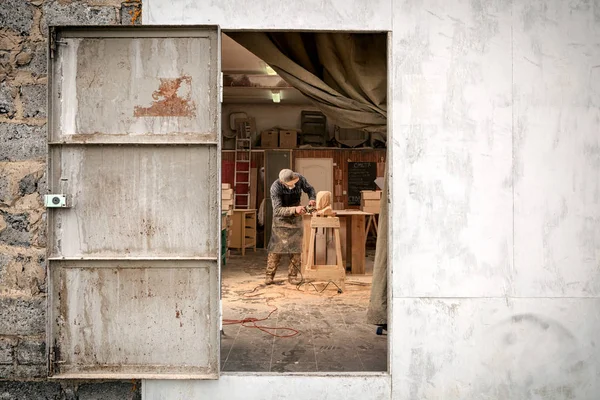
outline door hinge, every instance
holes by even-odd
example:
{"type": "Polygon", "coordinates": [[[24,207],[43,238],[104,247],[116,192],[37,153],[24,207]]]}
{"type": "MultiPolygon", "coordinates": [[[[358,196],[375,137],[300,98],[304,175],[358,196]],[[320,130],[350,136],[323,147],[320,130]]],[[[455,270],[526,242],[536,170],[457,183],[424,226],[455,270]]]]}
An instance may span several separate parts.
{"type": "Polygon", "coordinates": [[[55,28],[51,28],[51,30],[49,36],[50,55],[50,59],[53,59],[58,45],[68,45],[68,41],[62,41],[57,38],[58,36],[55,28]]]}

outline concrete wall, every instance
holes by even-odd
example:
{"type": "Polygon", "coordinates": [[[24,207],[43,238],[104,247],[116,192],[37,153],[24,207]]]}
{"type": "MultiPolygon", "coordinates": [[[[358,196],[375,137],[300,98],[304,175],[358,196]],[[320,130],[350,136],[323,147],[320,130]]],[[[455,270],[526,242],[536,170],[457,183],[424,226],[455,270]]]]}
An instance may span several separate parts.
{"type": "Polygon", "coordinates": [[[135,399],[140,397],[140,386],[139,382],[92,384],[82,384],[71,382],[51,383],[44,380],[47,375],[45,334],[46,320],[46,240],[45,211],[42,205],[42,196],[45,192],[46,142],[47,26],[52,25],[70,24],[85,25],[129,24],[141,22],[141,3],[116,0],[99,0],[83,1],[5,0],[0,6],[0,399],[36,399],[40,398],[63,399],[135,399]]]}
{"type": "MultiPolygon", "coordinates": [[[[600,359],[595,341],[600,333],[599,311],[600,209],[599,60],[600,6],[599,2],[548,0],[520,1],[499,0],[353,1],[327,0],[300,2],[259,0],[250,5],[240,0],[213,2],[146,0],[144,23],[218,24],[224,29],[293,29],[392,30],[390,85],[390,141],[392,240],[390,255],[393,268],[391,351],[391,377],[354,378],[350,398],[446,399],[596,399],[600,390],[600,359]]],[[[194,398],[284,398],[297,386],[296,398],[311,398],[318,388],[333,398],[327,388],[346,387],[346,377],[330,377],[327,385],[318,377],[295,376],[254,378],[242,375],[227,375],[218,382],[144,382],[144,396],[162,400],[170,395],[189,393],[194,398]],[[242,394],[233,388],[238,385],[248,388],[242,394]]]]}

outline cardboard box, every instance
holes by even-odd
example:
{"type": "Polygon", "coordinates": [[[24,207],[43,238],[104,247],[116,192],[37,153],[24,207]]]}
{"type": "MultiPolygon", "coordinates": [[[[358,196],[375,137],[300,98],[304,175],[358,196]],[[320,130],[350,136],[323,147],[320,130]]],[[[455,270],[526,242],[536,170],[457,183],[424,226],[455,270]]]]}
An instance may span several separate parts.
{"type": "Polygon", "coordinates": [[[281,130],[279,133],[279,148],[296,148],[297,146],[297,132],[293,130],[281,130]]]}
{"type": "Polygon", "coordinates": [[[361,207],[373,208],[380,208],[380,200],[363,199],[361,202],[361,207]]]}
{"type": "Polygon", "coordinates": [[[261,147],[264,148],[278,148],[279,142],[279,132],[276,130],[267,130],[269,131],[265,131],[261,132],[261,147]]]}
{"type": "Polygon", "coordinates": [[[233,209],[233,199],[228,199],[230,200],[222,200],[222,210],[225,211],[230,210],[228,209],[233,209]]]}
{"type": "Polygon", "coordinates": [[[361,191],[361,199],[364,200],[379,200],[381,197],[381,191],[361,191]]]}
{"type": "Polygon", "coordinates": [[[222,189],[221,198],[224,200],[228,200],[233,198],[233,189],[222,189]]]}
{"type": "Polygon", "coordinates": [[[222,190],[232,189],[231,188],[231,184],[227,183],[222,183],[222,190]]]}

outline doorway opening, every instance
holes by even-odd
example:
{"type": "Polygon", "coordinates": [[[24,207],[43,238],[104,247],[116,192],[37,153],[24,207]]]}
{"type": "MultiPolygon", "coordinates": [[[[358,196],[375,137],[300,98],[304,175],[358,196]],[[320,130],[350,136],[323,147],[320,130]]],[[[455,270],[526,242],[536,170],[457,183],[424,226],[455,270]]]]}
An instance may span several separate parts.
{"type": "Polygon", "coordinates": [[[388,272],[376,264],[376,253],[386,253],[379,235],[388,225],[379,219],[382,206],[386,158],[387,34],[248,32],[227,32],[222,35],[222,69],[223,77],[221,181],[222,241],[221,295],[222,299],[221,370],[229,372],[330,372],[387,371],[388,349],[386,330],[381,327],[387,321],[370,301],[386,303],[382,293],[387,293],[387,279],[379,279],[388,272]],[[272,284],[267,284],[267,253],[281,252],[268,246],[274,236],[278,237],[278,213],[274,213],[271,187],[280,181],[280,171],[288,169],[302,176],[312,189],[302,192],[300,206],[308,206],[311,199],[317,200],[316,209],[305,208],[309,213],[296,217],[299,236],[299,260],[291,263],[286,254],[282,255],[272,284]],[[331,267],[328,273],[318,265],[331,267]],[[355,46],[345,50],[344,45],[355,46]]]}

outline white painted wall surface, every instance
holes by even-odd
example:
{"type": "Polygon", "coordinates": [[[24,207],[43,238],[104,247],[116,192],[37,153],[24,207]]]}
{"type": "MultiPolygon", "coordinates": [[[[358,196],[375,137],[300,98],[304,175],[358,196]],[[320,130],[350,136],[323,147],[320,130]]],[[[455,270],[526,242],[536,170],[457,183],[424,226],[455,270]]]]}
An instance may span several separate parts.
{"type": "Polygon", "coordinates": [[[600,318],[600,78],[600,6],[597,2],[549,0],[518,1],[486,0],[327,1],[257,0],[248,5],[240,0],[213,2],[145,0],[144,24],[219,24],[224,29],[317,29],[392,30],[390,85],[390,148],[392,233],[390,255],[393,268],[391,312],[391,393],[387,377],[358,378],[302,376],[265,376],[223,375],[218,382],[144,382],[144,399],[184,398],[205,399],[320,398],[318,389],[341,388],[339,398],[445,399],[512,399],[597,399],[600,392],[600,318]]]}

